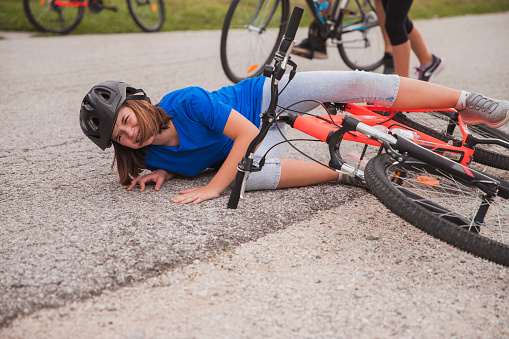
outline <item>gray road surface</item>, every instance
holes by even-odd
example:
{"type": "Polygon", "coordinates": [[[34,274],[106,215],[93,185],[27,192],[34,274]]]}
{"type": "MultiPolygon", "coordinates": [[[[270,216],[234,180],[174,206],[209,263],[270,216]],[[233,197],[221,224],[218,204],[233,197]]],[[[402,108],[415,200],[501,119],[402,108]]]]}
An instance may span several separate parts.
{"type": "MultiPolygon", "coordinates": [[[[361,189],[329,184],[299,189],[249,193],[237,211],[226,210],[227,194],[196,206],[177,206],[169,201],[179,190],[205,184],[212,176],[207,173],[194,180],[179,179],[166,183],[161,191],[127,192],[117,184],[115,171],[111,169],[112,151],[102,152],[84,137],[78,125],[79,102],[92,85],[108,79],[122,80],[144,89],[156,101],[169,91],[194,84],[211,90],[230,84],[219,65],[219,31],[36,38],[24,33],[3,33],[5,40],[0,40],[0,81],[3,87],[0,105],[0,318],[5,336],[22,337],[34,335],[38,318],[48,330],[57,320],[62,331],[49,332],[48,337],[68,337],[73,323],[80,323],[81,307],[93,314],[91,323],[111,328],[91,332],[90,337],[116,333],[121,338],[165,337],[174,332],[177,337],[229,336],[233,337],[282,336],[314,337],[363,336],[420,336],[430,320],[426,316],[436,308],[453,311],[459,324],[476,294],[486,298],[474,304],[485,322],[471,325],[490,328],[493,334],[509,336],[507,302],[502,295],[509,282],[505,269],[453,249],[417,231],[389,213],[361,189]],[[119,311],[120,319],[131,319],[104,300],[116,290],[127,295],[122,310],[142,312],[134,329],[116,320],[110,323],[97,321],[119,311]],[[156,285],[174,289],[163,291],[181,305],[158,310],[155,299],[131,300],[135,295],[147,295],[156,285]],[[221,263],[220,267],[236,276],[210,277],[210,263],[197,264],[201,260],[221,263]],[[206,278],[233,281],[220,293],[209,293],[211,281],[206,278]],[[391,325],[378,316],[380,304],[387,304],[390,316],[399,322],[391,325]],[[150,324],[151,309],[174,318],[150,324]],[[383,286],[393,286],[408,294],[408,299],[388,294],[383,286]],[[274,311],[261,295],[268,289],[278,301],[274,311]],[[427,304],[418,294],[434,297],[440,291],[440,300],[427,304]],[[379,259],[389,255],[392,260],[369,261],[374,246],[379,259]],[[280,280],[270,278],[278,275],[289,287],[278,291],[280,280]],[[198,311],[178,308],[194,301],[198,311]],[[258,288],[246,289],[245,281],[252,281],[258,288]],[[410,313],[425,320],[417,326],[410,313]],[[260,263],[273,263],[271,274],[260,263]],[[323,257],[318,274],[314,260],[323,257]],[[232,321],[229,326],[218,325],[219,319],[232,321]],[[63,306],[61,313],[44,310],[63,306]],[[371,283],[369,291],[361,290],[367,280],[371,283]],[[413,265],[411,270],[398,265],[403,262],[413,265]],[[304,319],[321,319],[310,325],[304,319]],[[410,247],[401,246],[401,242],[410,241],[410,247]],[[372,298],[363,307],[366,294],[372,298]],[[456,294],[461,284],[462,298],[456,294]],[[334,296],[342,293],[341,303],[334,296]],[[264,284],[255,282],[265,276],[264,284]],[[416,284],[427,288],[414,290],[416,284]],[[293,243],[293,249],[281,250],[293,243]],[[340,260],[345,266],[334,267],[340,260]],[[406,280],[410,272],[415,279],[406,280]]],[[[494,97],[509,99],[509,13],[419,21],[418,25],[432,51],[447,59],[448,66],[435,82],[445,85],[480,92],[494,97]]],[[[348,70],[331,47],[328,61],[297,60],[300,71],[323,69],[348,70]]],[[[454,335],[445,323],[452,319],[437,315],[435,327],[454,335]]],[[[467,334],[479,334],[477,327],[467,334]]]]}

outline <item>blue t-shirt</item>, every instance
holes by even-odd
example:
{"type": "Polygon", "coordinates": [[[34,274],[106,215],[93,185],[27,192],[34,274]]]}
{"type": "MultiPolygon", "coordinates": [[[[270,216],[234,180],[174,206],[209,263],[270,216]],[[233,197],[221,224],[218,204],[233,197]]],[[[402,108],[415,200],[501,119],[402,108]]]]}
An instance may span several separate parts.
{"type": "Polygon", "coordinates": [[[190,87],[171,92],[164,96],[159,105],[170,116],[179,136],[179,146],[174,147],[155,145],[149,146],[146,161],[146,167],[150,170],[161,169],[187,176],[194,176],[206,169],[212,167],[219,167],[228,155],[234,142],[222,133],[232,108],[258,127],[260,123],[260,118],[262,91],[265,78],[260,77],[251,79],[247,79],[233,86],[227,86],[213,92],[209,92],[197,87],[190,87]]]}

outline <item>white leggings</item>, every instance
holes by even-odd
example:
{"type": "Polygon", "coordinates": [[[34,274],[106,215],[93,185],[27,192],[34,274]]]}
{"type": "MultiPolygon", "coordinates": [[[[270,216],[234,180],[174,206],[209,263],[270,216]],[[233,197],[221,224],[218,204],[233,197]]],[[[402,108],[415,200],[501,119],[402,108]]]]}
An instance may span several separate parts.
{"type": "MultiPolygon", "coordinates": [[[[397,97],[400,81],[398,75],[386,75],[357,71],[344,72],[340,71],[299,72],[280,96],[278,103],[281,107],[286,107],[296,102],[308,99],[324,102],[360,103],[369,102],[386,107],[391,107],[397,97]]],[[[281,164],[279,158],[284,158],[286,151],[286,142],[272,149],[267,156],[263,169],[259,172],[251,173],[246,183],[246,191],[255,190],[276,189],[279,183],[281,172],[281,164]]],[[[257,163],[270,147],[284,140],[274,123],[255,155],[254,163],[257,163]]],[[[261,112],[265,112],[270,102],[270,78],[264,82],[261,112]]],[[[305,102],[292,107],[300,111],[310,111],[319,105],[314,102],[305,102]]],[[[279,84],[279,91],[288,83],[288,75],[285,75],[279,84]]],[[[279,123],[279,129],[285,135],[285,123],[279,123]]]]}

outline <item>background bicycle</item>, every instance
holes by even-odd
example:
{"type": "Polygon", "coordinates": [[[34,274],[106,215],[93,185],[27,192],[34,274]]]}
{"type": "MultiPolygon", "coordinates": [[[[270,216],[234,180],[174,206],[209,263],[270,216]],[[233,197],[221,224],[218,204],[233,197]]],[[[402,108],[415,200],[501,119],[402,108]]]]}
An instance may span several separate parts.
{"type": "MultiPolygon", "coordinates": [[[[94,14],[100,13],[103,9],[117,11],[117,7],[108,5],[101,0],[23,0],[23,4],[25,12],[30,22],[39,30],[43,32],[49,32],[61,34],[65,34],[69,33],[76,28],[83,18],[87,7],[94,14]]],[[[126,0],[129,12],[138,26],[148,32],[153,32],[157,31],[162,27],[165,17],[164,0],[126,0]]],[[[120,1],[109,0],[108,3],[118,4],[120,1]]]]}
{"type": "MultiPolygon", "coordinates": [[[[264,66],[271,61],[280,43],[286,28],[290,11],[290,0],[233,0],[227,13],[223,24],[220,49],[221,61],[224,72],[231,81],[236,82],[249,77],[259,76],[263,71],[264,66]]],[[[359,0],[341,1],[330,1],[331,13],[323,27],[327,32],[327,36],[331,44],[337,47],[342,59],[349,68],[370,71],[375,69],[381,65],[384,52],[384,42],[372,0],[359,0]]],[[[317,16],[313,0],[305,0],[313,16],[317,16]]]]}

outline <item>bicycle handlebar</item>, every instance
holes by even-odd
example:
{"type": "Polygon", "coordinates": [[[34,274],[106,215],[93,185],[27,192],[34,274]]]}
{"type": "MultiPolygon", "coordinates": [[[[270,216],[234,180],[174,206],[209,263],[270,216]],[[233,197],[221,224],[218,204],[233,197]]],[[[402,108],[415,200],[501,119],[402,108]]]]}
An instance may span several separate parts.
{"type": "Polygon", "coordinates": [[[276,54],[275,58],[280,64],[275,74],[274,79],[277,83],[282,77],[286,69],[286,66],[290,58],[290,55],[296,42],[294,39],[302,17],[304,10],[299,7],[295,7],[293,11],[284,37],[276,54]]]}
{"type": "MultiPolygon", "coordinates": [[[[277,104],[278,93],[277,88],[277,84],[285,72],[287,63],[293,66],[295,71],[296,64],[289,60],[291,52],[295,43],[294,39],[304,11],[303,8],[295,7],[292,13],[285,35],[275,56],[275,65],[269,75],[272,79],[271,86],[271,101],[268,109],[262,116],[262,127],[259,134],[253,140],[250,144],[243,159],[239,162],[238,169],[233,188],[227,206],[230,209],[235,209],[238,205],[239,199],[243,197],[243,193],[245,189],[245,184],[248,176],[253,169],[253,159],[254,151],[261,142],[267,133],[270,126],[274,121],[277,104]]],[[[257,170],[261,170],[261,166],[257,170]]]]}

